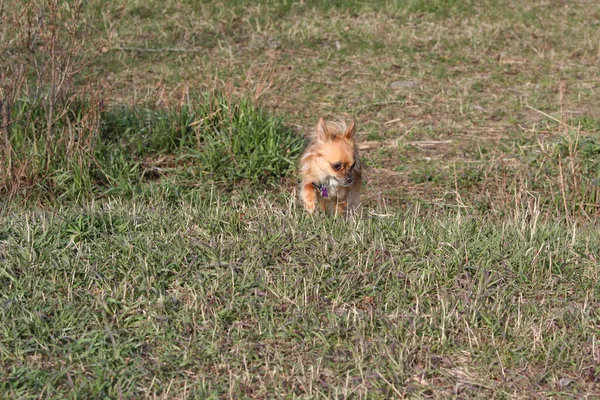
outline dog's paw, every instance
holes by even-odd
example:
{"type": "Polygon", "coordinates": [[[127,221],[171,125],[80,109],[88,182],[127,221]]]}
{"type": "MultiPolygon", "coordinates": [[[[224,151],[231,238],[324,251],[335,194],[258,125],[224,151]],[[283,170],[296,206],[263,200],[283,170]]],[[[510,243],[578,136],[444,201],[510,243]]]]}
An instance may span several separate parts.
{"type": "Polygon", "coordinates": [[[316,210],[316,201],[312,202],[305,202],[305,209],[309,214],[313,214],[316,210]]]}

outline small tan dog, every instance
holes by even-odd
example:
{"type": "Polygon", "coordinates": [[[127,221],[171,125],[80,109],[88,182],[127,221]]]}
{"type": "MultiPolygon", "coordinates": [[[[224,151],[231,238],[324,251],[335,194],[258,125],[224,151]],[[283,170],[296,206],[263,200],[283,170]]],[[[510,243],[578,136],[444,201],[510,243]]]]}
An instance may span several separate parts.
{"type": "Polygon", "coordinates": [[[310,213],[314,213],[318,201],[322,211],[333,212],[337,215],[345,212],[355,212],[360,205],[361,175],[361,166],[357,147],[354,140],[355,130],[355,124],[353,120],[348,127],[344,122],[326,122],[321,118],[318,123],[310,142],[300,160],[300,172],[302,180],[300,191],[300,195],[306,210],[310,213]]]}

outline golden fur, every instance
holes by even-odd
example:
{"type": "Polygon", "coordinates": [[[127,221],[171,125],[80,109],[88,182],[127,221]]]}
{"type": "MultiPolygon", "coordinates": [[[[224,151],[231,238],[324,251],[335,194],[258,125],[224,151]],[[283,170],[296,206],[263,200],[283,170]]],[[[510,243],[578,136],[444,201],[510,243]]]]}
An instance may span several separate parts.
{"type": "Polygon", "coordinates": [[[324,121],[321,117],[309,143],[300,160],[300,172],[302,180],[300,191],[300,196],[307,211],[312,214],[316,209],[318,202],[322,211],[328,211],[337,214],[356,211],[360,204],[360,192],[362,183],[361,166],[357,147],[354,140],[355,130],[355,125],[352,121],[348,127],[344,121],[324,121]]]}

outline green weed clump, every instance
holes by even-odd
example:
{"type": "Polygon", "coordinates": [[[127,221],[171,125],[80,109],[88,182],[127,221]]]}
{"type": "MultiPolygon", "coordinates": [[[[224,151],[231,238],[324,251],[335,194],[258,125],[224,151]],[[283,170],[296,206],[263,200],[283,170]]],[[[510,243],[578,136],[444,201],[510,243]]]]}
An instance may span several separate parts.
{"type": "Polygon", "coordinates": [[[303,145],[303,138],[284,125],[283,121],[262,111],[249,99],[232,100],[221,95],[206,95],[197,104],[185,106],[177,110],[118,107],[99,113],[92,102],[74,102],[65,115],[54,126],[54,136],[49,141],[38,121],[45,121],[45,109],[34,102],[21,101],[14,107],[11,128],[12,170],[18,172],[0,180],[0,193],[19,192],[29,193],[41,189],[52,196],[73,198],[86,197],[93,193],[118,193],[126,195],[135,192],[137,186],[145,181],[157,179],[180,167],[178,172],[185,171],[193,178],[216,183],[234,184],[243,181],[254,183],[267,183],[287,176],[292,172],[303,145]]]}
{"type": "Polygon", "coordinates": [[[125,148],[139,159],[153,155],[176,154],[183,160],[191,161],[194,166],[215,181],[222,182],[237,182],[243,180],[254,182],[263,182],[288,175],[294,168],[296,160],[303,146],[303,139],[292,130],[286,127],[280,118],[274,117],[260,110],[248,98],[233,102],[224,96],[206,96],[198,105],[184,107],[176,111],[121,108],[112,111],[104,116],[101,132],[106,151],[122,152],[125,148]]]}
{"type": "Polygon", "coordinates": [[[23,97],[10,108],[10,118],[4,114],[0,120],[0,124],[9,128],[2,147],[5,156],[0,161],[0,195],[13,194],[18,193],[28,195],[34,192],[51,194],[72,193],[77,196],[92,189],[91,171],[95,168],[94,155],[99,118],[96,104],[88,100],[69,100],[60,102],[61,115],[52,119],[51,130],[47,129],[49,110],[41,100],[23,97]]]}
{"type": "Polygon", "coordinates": [[[217,98],[202,105],[200,124],[196,134],[199,145],[196,156],[204,167],[218,179],[233,180],[248,180],[253,182],[262,181],[266,179],[283,177],[294,170],[296,160],[302,149],[304,142],[302,138],[293,131],[283,125],[281,119],[272,117],[260,111],[247,98],[235,104],[229,104],[222,99],[217,98]]]}

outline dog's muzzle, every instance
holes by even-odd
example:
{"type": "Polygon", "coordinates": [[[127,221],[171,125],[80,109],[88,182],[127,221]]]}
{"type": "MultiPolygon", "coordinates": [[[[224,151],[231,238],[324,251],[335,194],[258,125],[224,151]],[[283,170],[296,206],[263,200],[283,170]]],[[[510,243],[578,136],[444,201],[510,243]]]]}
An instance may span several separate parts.
{"type": "Polygon", "coordinates": [[[353,182],[354,180],[352,176],[348,176],[344,181],[340,182],[338,181],[341,185],[345,187],[350,186],[353,182]]]}

